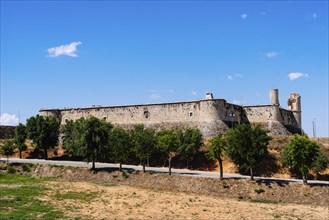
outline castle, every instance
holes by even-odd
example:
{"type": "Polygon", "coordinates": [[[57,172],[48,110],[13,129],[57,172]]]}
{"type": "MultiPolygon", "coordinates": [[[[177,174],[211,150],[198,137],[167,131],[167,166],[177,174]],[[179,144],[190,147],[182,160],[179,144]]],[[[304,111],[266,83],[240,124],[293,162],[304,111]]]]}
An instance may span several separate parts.
{"type": "Polygon", "coordinates": [[[65,124],[67,120],[76,120],[82,117],[94,116],[98,118],[103,119],[125,129],[131,129],[137,124],[143,124],[148,127],[151,127],[157,130],[166,129],[181,129],[191,127],[200,129],[205,138],[209,138],[226,131],[237,124],[244,123],[256,124],[270,131],[270,134],[276,134],[285,135],[291,133],[302,133],[301,118],[301,99],[300,95],[296,93],[292,93],[288,100],[288,110],[280,107],[279,100],[278,89],[274,89],[270,91],[270,105],[241,106],[229,103],[224,99],[215,99],[211,93],[207,93],[205,99],[196,101],[150,104],[119,106],[106,106],[108,107],[97,106],[82,108],[48,109],[40,109],[40,115],[45,116],[53,116],[57,118],[61,124],[65,124]]]}

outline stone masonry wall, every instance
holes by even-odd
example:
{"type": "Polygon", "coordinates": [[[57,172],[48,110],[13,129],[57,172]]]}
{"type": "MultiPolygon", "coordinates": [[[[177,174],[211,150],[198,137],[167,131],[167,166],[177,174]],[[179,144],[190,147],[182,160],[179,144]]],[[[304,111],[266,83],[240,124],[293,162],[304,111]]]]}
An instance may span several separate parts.
{"type": "Polygon", "coordinates": [[[228,103],[223,99],[211,99],[205,100],[185,102],[154,104],[104,107],[58,109],[40,110],[40,115],[57,117],[62,125],[68,120],[76,120],[82,117],[87,117],[91,115],[105,120],[125,129],[132,129],[135,124],[140,124],[160,130],[167,129],[182,129],[190,127],[199,128],[205,138],[212,137],[219,133],[223,133],[236,124],[241,123],[247,123],[258,124],[267,129],[273,134],[289,134],[285,126],[295,127],[295,123],[294,116],[291,111],[280,109],[277,105],[250,106],[244,107],[228,103]]]}
{"type": "Polygon", "coordinates": [[[15,126],[2,126],[1,124],[0,129],[0,139],[6,139],[13,138],[15,134],[15,126]]]}

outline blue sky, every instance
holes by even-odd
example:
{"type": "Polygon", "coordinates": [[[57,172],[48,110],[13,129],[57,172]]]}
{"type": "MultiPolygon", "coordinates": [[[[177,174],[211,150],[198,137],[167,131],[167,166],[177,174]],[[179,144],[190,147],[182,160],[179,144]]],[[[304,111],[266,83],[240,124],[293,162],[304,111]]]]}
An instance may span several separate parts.
{"type": "Polygon", "coordinates": [[[206,92],[212,92],[216,98],[223,98],[230,102],[244,105],[269,104],[269,90],[275,87],[279,89],[281,107],[287,108],[287,99],[291,92],[299,92],[302,98],[303,129],[312,137],[312,121],[316,118],[317,136],[329,136],[328,123],[328,1],[190,1],[123,1],[1,1],[1,124],[15,124],[37,114],[40,108],[86,107],[93,105],[116,105],[183,101],[203,99],[206,92]]]}

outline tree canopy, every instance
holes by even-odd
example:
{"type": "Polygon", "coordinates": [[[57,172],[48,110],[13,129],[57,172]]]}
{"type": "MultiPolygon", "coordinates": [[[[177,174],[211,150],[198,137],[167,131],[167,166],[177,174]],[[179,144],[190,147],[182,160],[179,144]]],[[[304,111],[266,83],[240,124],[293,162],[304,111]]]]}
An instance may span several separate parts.
{"type": "Polygon", "coordinates": [[[284,165],[297,170],[301,173],[303,179],[303,183],[307,185],[307,175],[309,171],[314,165],[320,153],[320,149],[318,145],[314,142],[310,140],[307,136],[301,136],[296,133],[285,147],[282,152],[281,159],[284,165]]]}
{"type": "Polygon", "coordinates": [[[220,179],[223,179],[223,163],[222,165],[223,160],[222,159],[224,151],[226,147],[226,143],[225,139],[223,135],[218,135],[210,140],[210,148],[207,154],[206,155],[209,159],[214,160],[218,160],[220,169],[220,179]]]}
{"type": "Polygon", "coordinates": [[[111,131],[109,135],[109,142],[110,148],[108,152],[108,153],[112,154],[110,156],[114,161],[120,163],[119,168],[121,172],[122,169],[122,163],[123,163],[128,160],[129,157],[131,152],[131,148],[132,144],[131,137],[128,132],[121,128],[116,127],[111,130],[111,131]]]}
{"type": "Polygon", "coordinates": [[[7,165],[9,162],[9,156],[13,155],[14,154],[15,144],[14,140],[13,139],[9,139],[5,141],[0,147],[0,154],[5,155],[7,158],[7,165]]]}
{"type": "Polygon", "coordinates": [[[157,133],[157,146],[161,152],[165,155],[168,160],[169,164],[169,175],[171,175],[171,162],[173,157],[175,157],[180,143],[179,140],[179,134],[177,131],[171,130],[164,130],[157,133]]]}
{"type": "Polygon", "coordinates": [[[22,158],[22,151],[26,150],[27,148],[25,141],[27,137],[27,131],[26,126],[20,123],[16,126],[15,131],[15,143],[17,147],[19,150],[19,157],[22,158]]]}
{"type": "Polygon", "coordinates": [[[54,147],[58,144],[59,128],[59,123],[55,117],[45,117],[37,115],[38,116],[33,116],[28,119],[26,127],[27,127],[27,136],[31,139],[33,144],[39,149],[43,149],[45,154],[45,159],[48,159],[48,155],[47,150],[54,147]]]}
{"type": "Polygon", "coordinates": [[[241,124],[228,131],[226,135],[227,145],[226,152],[233,162],[239,166],[239,168],[246,169],[250,169],[250,174],[252,181],[254,178],[253,169],[257,166],[261,158],[268,154],[267,146],[269,142],[270,138],[267,134],[267,131],[262,129],[258,126],[254,127],[248,124],[241,124]]]}
{"type": "Polygon", "coordinates": [[[186,160],[187,166],[188,169],[189,165],[189,161],[193,159],[193,158],[199,151],[201,144],[202,139],[202,135],[200,130],[196,128],[187,128],[186,130],[182,131],[181,130],[179,134],[180,138],[180,145],[178,149],[178,154],[182,159],[186,160]]]}
{"type": "Polygon", "coordinates": [[[109,147],[108,143],[110,130],[113,128],[112,124],[105,121],[92,116],[86,119],[85,118],[81,118],[76,121],[69,121],[64,125],[62,129],[64,132],[63,148],[67,150],[77,156],[81,156],[84,160],[88,162],[92,162],[92,169],[95,169],[95,161],[105,159],[104,157],[108,154],[109,147]]]}
{"type": "Polygon", "coordinates": [[[142,163],[143,167],[143,172],[145,172],[145,165],[146,161],[150,156],[155,149],[156,140],[155,137],[155,130],[150,128],[147,128],[143,125],[136,125],[132,131],[132,139],[133,147],[137,157],[139,158],[142,163]]]}

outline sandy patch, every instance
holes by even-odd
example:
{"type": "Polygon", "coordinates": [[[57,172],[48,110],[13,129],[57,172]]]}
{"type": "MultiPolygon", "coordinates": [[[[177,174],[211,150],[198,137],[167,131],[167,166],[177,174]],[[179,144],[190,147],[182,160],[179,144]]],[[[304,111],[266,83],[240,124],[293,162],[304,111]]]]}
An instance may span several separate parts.
{"type": "Polygon", "coordinates": [[[47,186],[48,190],[47,195],[43,199],[49,201],[64,212],[68,217],[80,217],[96,219],[328,219],[329,213],[329,209],[325,207],[309,205],[286,204],[282,203],[277,204],[255,203],[225,198],[221,198],[190,193],[166,191],[162,190],[146,189],[134,187],[118,185],[101,185],[93,183],[83,182],[47,182],[47,186]],[[55,194],[62,194],[76,192],[83,194],[88,193],[94,196],[84,200],[68,199],[55,199],[55,194]]]}

